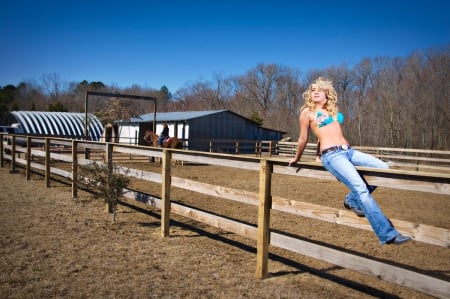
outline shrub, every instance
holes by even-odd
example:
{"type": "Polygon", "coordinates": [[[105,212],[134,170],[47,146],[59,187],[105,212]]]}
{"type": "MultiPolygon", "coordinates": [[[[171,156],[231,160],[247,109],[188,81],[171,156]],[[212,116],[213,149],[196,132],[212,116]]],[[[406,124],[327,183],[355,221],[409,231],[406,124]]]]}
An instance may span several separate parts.
{"type": "Polygon", "coordinates": [[[123,190],[130,184],[130,179],[127,175],[128,171],[113,163],[107,164],[95,162],[80,166],[77,179],[80,186],[85,186],[86,189],[94,194],[96,198],[103,198],[108,205],[108,210],[113,216],[113,221],[116,215],[118,202],[124,191],[123,190]]]}

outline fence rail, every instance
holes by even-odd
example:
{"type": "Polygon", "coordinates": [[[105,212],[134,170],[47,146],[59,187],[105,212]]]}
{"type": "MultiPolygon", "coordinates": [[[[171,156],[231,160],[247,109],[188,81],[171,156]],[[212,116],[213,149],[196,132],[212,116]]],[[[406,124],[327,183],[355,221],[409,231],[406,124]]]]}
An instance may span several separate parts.
{"type": "MultiPolygon", "coordinates": [[[[139,190],[127,190],[125,196],[161,209],[161,236],[169,236],[170,214],[177,214],[257,241],[256,268],[256,277],[261,278],[267,277],[269,245],[282,248],[331,263],[420,291],[441,298],[450,298],[450,282],[392,265],[333,249],[327,246],[314,244],[270,229],[271,210],[273,210],[361,229],[371,230],[367,220],[356,217],[353,213],[323,206],[273,196],[271,192],[272,177],[274,173],[292,176],[310,177],[325,180],[335,180],[320,164],[313,162],[302,162],[297,165],[301,168],[287,167],[287,159],[254,157],[194,151],[153,148],[139,146],[61,139],[26,137],[26,147],[16,145],[16,136],[10,136],[11,144],[0,144],[1,155],[0,159],[2,168],[4,160],[10,162],[11,171],[20,166],[24,167],[28,180],[31,170],[44,172],[46,187],[50,185],[51,175],[57,175],[72,181],[72,196],[77,198],[77,166],[91,163],[93,153],[99,159],[114,160],[116,156],[125,155],[149,158],[154,157],[162,159],[161,173],[150,172],[139,169],[128,168],[124,173],[137,179],[153,182],[161,185],[161,199],[139,190]],[[255,193],[173,176],[171,166],[173,160],[212,165],[255,171],[259,173],[259,192],[255,193]],[[182,205],[171,201],[171,192],[173,187],[180,188],[224,199],[258,206],[257,226],[252,225],[182,205]],[[72,164],[70,171],[60,168],[52,167],[51,161],[61,161],[72,164]],[[42,147],[31,147],[39,143],[42,147]],[[84,153],[85,157],[81,158],[79,153],[84,153]],[[36,157],[41,162],[34,162],[36,157]]],[[[357,168],[368,183],[379,186],[432,193],[450,195],[450,175],[445,173],[398,170],[393,169],[381,170],[366,168],[357,168]]],[[[400,232],[413,236],[415,241],[450,248],[450,233],[449,229],[391,219],[400,232]]]]}
{"type": "MultiPolygon", "coordinates": [[[[354,146],[354,148],[373,155],[387,162],[392,168],[399,168],[407,170],[444,172],[450,172],[450,151],[449,151],[414,149],[398,148],[374,147],[354,146]]],[[[279,141],[276,147],[276,151],[279,156],[289,157],[293,157],[296,152],[297,143],[293,142],[283,142],[279,141]]],[[[307,159],[313,159],[315,157],[317,144],[313,143],[308,143],[304,154],[307,159]]]]}

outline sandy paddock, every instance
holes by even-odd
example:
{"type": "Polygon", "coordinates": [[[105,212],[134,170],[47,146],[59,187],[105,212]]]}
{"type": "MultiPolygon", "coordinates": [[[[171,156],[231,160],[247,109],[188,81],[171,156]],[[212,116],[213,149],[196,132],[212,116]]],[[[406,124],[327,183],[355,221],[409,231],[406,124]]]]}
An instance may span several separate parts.
{"type": "MultiPolygon", "coordinates": [[[[34,175],[30,181],[26,180],[22,168],[16,173],[9,173],[9,164],[0,169],[1,270],[0,298],[363,298],[431,298],[425,294],[323,262],[276,248],[270,248],[269,279],[261,280],[255,278],[256,260],[255,242],[176,215],[171,220],[170,238],[160,238],[160,214],[158,210],[128,199],[121,205],[115,222],[105,213],[102,200],[93,200],[91,195],[81,191],[78,200],[71,199],[70,185],[52,180],[50,188],[45,188],[42,176],[34,175]]],[[[445,280],[450,281],[450,249],[414,242],[399,246],[380,246],[372,231],[365,231],[279,213],[272,213],[272,229],[294,234],[317,243],[331,243],[334,248],[408,268],[445,280]]],[[[375,197],[384,211],[390,218],[450,228],[450,200],[447,196],[380,188],[375,193],[375,197]]],[[[275,177],[272,189],[274,194],[341,209],[345,188],[337,182],[331,181],[316,182],[306,179],[275,177]]],[[[173,167],[174,175],[200,181],[251,191],[257,191],[258,173],[216,167],[185,165],[173,167]]],[[[229,202],[183,190],[173,190],[172,195],[174,200],[253,224],[257,219],[256,208],[229,202]]],[[[160,187],[148,182],[133,181],[133,185],[157,194],[160,187]]],[[[157,166],[145,163],[140,166],[148,170],[161,171],[157,166]]]]}

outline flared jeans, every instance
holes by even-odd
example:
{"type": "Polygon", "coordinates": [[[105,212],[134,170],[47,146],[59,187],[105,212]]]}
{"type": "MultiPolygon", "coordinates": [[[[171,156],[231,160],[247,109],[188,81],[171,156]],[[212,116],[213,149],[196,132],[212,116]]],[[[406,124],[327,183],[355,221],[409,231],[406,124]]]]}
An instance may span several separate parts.
{"type": "Polygon", "coordinates": [[[348,187],[350,191],[346,198],[349,206],[358,208],[363,211],[373,230],[382,245],[396,237],[399,233],[393,226],[389,219],[383,213],[370,193],[377,187],[368,185],[358,172],[355,166],[379,168],[389,168],[387,164],[374,156],[366,154],[352,148],[347,149],[349,150],[338,149],[335,151],[324,154],[321,158],[324,168],[334,175],[337,179],[348,187]]]}

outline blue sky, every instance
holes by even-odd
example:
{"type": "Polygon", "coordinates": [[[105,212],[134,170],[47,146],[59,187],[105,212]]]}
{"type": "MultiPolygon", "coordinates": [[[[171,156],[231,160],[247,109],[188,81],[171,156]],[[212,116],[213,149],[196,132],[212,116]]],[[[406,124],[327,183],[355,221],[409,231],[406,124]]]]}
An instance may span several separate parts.
{"type": "Polygon", "coordinates": [[[165,84],[172,93],[188,84],[199,81],[212,81],[215,75],[228,76],[242,75],[260,63],[268,64],[273,63],[297,69],[304,73],[310,70],[345,64],[351,66],[363,58],[386,57],[405,57],[416,51],[426,51],[431,48],[444,47],[450,44],[450,0],[386,1],[382,0],[290,1],[283,0],[273,1],[212,1],[112,1],[45,1],[4,1],[0,7],[0,86],[28,81],[40,83],[43,75],[57,74],[63,82],[99,81],[122,88],[137,84],[142,87],[158,89],[165,84]]]}

